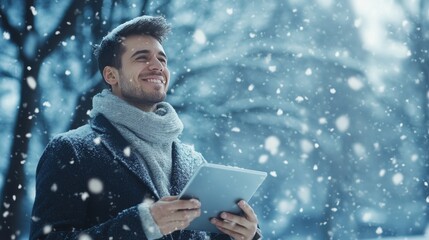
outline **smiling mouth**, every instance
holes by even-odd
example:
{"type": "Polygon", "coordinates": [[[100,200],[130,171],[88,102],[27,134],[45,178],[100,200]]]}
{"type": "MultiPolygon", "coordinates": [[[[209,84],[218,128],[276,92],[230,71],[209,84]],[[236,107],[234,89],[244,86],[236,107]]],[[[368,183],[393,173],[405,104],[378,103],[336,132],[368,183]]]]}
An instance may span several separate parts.
{"type": "Polygon", "coordinates": [[[161,79],[150,78],[148,79],[144,79],[142,80],[150,83],[154,83],[163,84],[165,85],[166,81],[167,80],[161,79]]]}

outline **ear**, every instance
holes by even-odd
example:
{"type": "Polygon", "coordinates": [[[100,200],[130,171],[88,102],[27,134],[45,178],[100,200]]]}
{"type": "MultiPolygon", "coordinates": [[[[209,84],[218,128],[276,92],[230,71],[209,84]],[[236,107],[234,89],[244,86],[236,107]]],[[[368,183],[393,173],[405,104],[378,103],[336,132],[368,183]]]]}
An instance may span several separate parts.
{"type": "Polygon", "coordinates": [[[103,70],[103,75],[104,79],[109,85],[113,87],[114,85],[118,84],[119,79],[119,75],[117,69],[113,67],[109,66],[106,66],[103,70]]]}

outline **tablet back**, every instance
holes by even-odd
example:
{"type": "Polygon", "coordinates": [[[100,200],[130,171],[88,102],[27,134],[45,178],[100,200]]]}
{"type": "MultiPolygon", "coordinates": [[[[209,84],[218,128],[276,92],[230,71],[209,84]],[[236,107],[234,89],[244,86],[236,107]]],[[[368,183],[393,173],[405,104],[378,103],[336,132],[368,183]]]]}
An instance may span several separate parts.
{"type": "Polygon", "coordinates": [[[242,199],[248,202],[252,196],[267,176],[265,172],[256,171],[247,169],[208,163],[204,163],[199,168],[185,187],[179,197],[181,199],[197,198],[201,203],[201,216],[194,220],[187,229],[192,230],[198,230],[219,233],[220,231],[208,221],[214,217],[218,217],[222,211],[238,214],[242,213],[241,209],[237,206],[238,201],[242,199]]]}

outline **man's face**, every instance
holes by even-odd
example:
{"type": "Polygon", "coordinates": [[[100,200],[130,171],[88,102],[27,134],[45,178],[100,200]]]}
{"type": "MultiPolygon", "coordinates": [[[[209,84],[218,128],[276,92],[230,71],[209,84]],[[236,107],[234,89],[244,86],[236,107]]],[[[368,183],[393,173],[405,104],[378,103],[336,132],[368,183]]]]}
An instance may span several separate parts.
{"type": "Polygon", "coordinates": [[[167,57],[161,44],[154,37],[143,35],[128,36],[122,43],[125,50],[121,57],[122,67],[114,72],[118,80],[111,84],[113,93],[131,104],[143,110],[148,111],[153,110],[154,104],[161,102],[165,99],[169,81],[170,75],[167,65],[167,57]]]}

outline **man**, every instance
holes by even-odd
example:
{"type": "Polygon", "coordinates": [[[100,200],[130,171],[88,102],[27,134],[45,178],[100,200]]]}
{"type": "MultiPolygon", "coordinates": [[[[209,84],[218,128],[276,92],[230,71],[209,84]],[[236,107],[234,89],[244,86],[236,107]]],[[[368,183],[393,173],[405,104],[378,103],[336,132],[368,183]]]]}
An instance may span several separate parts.
{"type": "Polygon", "coordinates": [[[244,213],[243,217],[223,212],[220,219],[212,219],[212,223],[218,227],[223,234],[214,235],[202,232],[184,230],[192,220],[200,215],[200,204],[196,199],[186,200],[179,200],[177,196],[190,178],[194,170],[205,161],[201,155],[188,146],[181,143],[178,138],[184,127],[171,105],[162,101],[165,99],[170,77],[167,65],[167,57],[161,44],[170,29],[164,18],[158,17],[142,16],[122,24],[105,36],[95,51],[100,71],[110,90],[104,90],[93,98],[93,106],[90,123],[84,126],[55,137],[47,146],[39,162],[36,175],[36,196],[32,214],[31,239],[208,239],[249,239],[258,238],[257,227],[257,219],[251,207],[242,200],[238,204],[244,213]]]}

